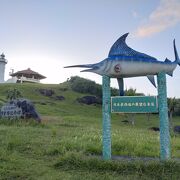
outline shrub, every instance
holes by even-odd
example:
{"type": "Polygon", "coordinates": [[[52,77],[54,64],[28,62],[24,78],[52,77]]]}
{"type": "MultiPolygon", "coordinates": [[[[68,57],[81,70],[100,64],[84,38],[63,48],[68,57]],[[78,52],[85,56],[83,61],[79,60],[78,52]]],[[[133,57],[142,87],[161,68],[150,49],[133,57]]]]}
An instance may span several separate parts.
{"type": "MultiPolygon", "coordinates": [[[[101,98],[102,96],[102,85],[98,84],[93,81],[86,79],[76,76],[72,77],[71,78],[68,82],[69,82],[72,89],[74,91],[81,93],[96,95],[96,96],[101,98]]],[[[111,93],[113,96],[118,95],[118,90],[114,88],[111,88],[111,93]]]]}

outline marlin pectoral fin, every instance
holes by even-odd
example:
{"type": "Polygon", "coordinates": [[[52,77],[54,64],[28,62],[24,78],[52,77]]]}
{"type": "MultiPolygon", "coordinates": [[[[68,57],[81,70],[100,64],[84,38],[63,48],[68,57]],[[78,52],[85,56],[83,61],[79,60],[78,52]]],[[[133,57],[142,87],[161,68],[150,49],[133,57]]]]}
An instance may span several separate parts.
{"type": "Polygon", "coordinates": [[[154,75],[147,75],[147,77],[151,83],[152,83],[154,87],[156,87],[155,78],[154,80],[154,75]]]}
{"type": "Polygon", "coordinates": [[[118,83],[119,87],[119,94],[120,96],[124,96],[124,83],[123,78],[117,78],[118,83]]]}
{"type": "Polygon", "coordinates": [[[165,73],[172,77],[173,75],[173,71],[165,73]]]}

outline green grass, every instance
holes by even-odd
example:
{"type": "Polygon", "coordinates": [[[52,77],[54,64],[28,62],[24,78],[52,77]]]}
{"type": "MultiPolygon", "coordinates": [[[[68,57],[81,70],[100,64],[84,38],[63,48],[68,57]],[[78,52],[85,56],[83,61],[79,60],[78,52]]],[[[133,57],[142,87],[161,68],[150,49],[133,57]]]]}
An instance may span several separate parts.
{"type": "MultiPolygon", "coordinates": [[[[89,105],[83,105],[76,102],[76,98],[84,95],[77,93],[70,90],[64,91],[63,88],[69,88],[67,84],[55,85],[29,84],[15,84],[13,85],[8,84],[4,85],[0,85],[0,101],[4,102],[6,94],[5,93],[8,88],[16,88],[22,92],[23,96],[32,100],[35,104],[42,117],[42,123],[38,124],[33,120],[0,120],[0,179],[53,179],[140,179],[177,179],[180,175],[180,161],[173,161],[162,163],[158,161],[117,161],[119,160],[105,161],[101,160],[102,148],[102,127],[101,106],[89,105]],[[54,89],[55,95],[61,95],[65,97],[65,101],[58,101],[53,99],[53,97],[45,97],[38,92],[39,88],[54,89]],[[47,105],[41,105],[43,101],[47,105]]],[[[135,157],[159,157],[159,133],[151,131],[148,129],[159,124],[157,115],[152,115],[148,122],[146,115],[135,115],[135,125],[125,124],[121,121],[126,119],[126,115],[112,114],[112,155],[135,157]]],[[[180,135],[175,135],[171,138],[172,152],[172,158],[180,158],[180,135]]],[[[180,117],[174,117],[174,124],[180,124],[180,117]]]]}
{"type": "Polygon", "coordinates": [[[152,161],[145,163],[141,161],[128,162],[126,161],[118,162],[120,161],[103,161],[100,159],[92,157],[88,157],[74,153],[69,153],[64,156],[65,157],[60,157],[58,161],[55,165],[56,168],[68,170],[70,169],[73,170],[84,170],[88,171],[97,172],[97,171],[111,174],[118,175],[126,177],[127,175],[130,176],[132,175],[136,177],[136,176],[150,178],[165,179],[174,178],[178,178],[179,175],[180,163],[174,162],[168,162],[162,163],[164,164],[154,161],[152,161]]]}

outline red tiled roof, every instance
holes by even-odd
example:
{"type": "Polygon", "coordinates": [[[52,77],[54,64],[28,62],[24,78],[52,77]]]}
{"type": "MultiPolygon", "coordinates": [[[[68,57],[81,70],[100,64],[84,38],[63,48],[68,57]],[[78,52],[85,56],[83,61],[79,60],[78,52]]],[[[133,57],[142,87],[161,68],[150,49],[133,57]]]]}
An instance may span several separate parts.
{"type": "Polygon", "coordinates": [[[9,76],[14,76],[12,77],[17,76],[22,76],[23,75],[25,77],[31,75],[33,75],[39,79],[45,79],[46,77],[42,75],[37,72],[33,71],[29,68],[28,69],[16,72],[17,73],[13,73],[9,76]]]}

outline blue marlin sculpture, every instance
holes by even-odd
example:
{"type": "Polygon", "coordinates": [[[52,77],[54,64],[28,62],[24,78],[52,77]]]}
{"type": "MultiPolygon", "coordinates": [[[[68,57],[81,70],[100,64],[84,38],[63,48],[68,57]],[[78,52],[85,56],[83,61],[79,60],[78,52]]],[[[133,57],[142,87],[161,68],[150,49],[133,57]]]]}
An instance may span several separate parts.
{"type": "Polygon", "coordinates": [[[172,77],[173,73],[173,72],[177,65],[178,63],[180,66],[180,60],[176,49],[175,40],[173,41],[175,57],[175,61],[173,62],[166,58],[164,62],[160,61],[159,61],[155,58],[150,56],[143,53],[138,52],[127,46],[126,42],[126,37],[127,37],[129,33],[127,33],[123,35],[112,45],[108,56],[109,57],[98,63],[94,64],[76,65],[63,67],[66,68],[76,67],[85,68],[89,68],[80,72],[91,72],[96,73],[103,76],[104,75],[108,76],[112,78],[117,78],[119,87],[120,96],[124,96],[124,85],[123,78],[135,77],[142,76],[147,76],[151,83],[156,87],[156,84],[154,79],[154,75],[156,75],[160,72],[164,72],[172,77]]]}

